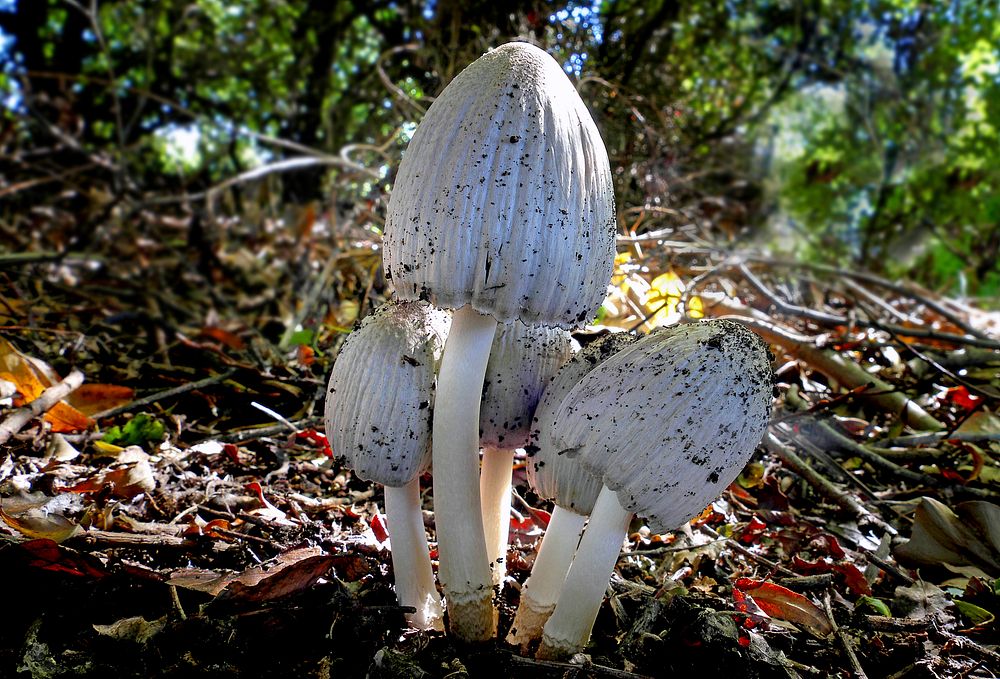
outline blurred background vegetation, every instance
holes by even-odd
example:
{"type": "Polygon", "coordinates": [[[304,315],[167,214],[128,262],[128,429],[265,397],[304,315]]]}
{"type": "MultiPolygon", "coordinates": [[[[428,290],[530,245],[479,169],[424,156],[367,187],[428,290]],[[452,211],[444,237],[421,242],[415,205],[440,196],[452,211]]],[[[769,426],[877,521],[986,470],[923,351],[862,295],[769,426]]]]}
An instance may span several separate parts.
{"type": "Polygon", "coordinates": [[[938,291],[996,306],[1000,287],[1000,12],[995,0],[612,0],[568,3],[539,0],[297,0],[0,0],[0,246],[9,252],[94,250],[125,232],[141,237],[150,224],[182,220],[189,239],[215,238],[232,217],[246,230],[293,224],[306,206],[334,226],[346,220],[377,237],[394,169],[421,114],[456,72],[488,48],[512,39],[531,40],[554,54],[577,84],[606,139],[614,170],[622,232],[732,248],[747,248],[915,280],[938,291]]]}

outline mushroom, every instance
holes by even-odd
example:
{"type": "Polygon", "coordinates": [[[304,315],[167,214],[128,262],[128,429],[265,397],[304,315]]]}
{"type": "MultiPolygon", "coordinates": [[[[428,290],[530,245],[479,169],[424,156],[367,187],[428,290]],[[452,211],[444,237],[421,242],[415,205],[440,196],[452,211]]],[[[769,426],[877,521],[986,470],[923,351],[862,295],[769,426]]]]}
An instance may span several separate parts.
{"type": "Polygon", "coordinates": [[[512,469],[515,450],[524,447],[528,442],[533,414],[544,389],[559,368],[579,346],[566,330],[524,324],[517,321],[499,327],[493,342],[485,376],[480,412],[480,442],[483,452],[480,486],[482,517],[494,588],[500,586],[504,578],[510,519],[512,469]]]}
{"type": "Polygon", "coordinates": [[[399,604],[417,609],[407,617],[411,625],[419,629],[444,630],[441,600],[435,586],[420,502],[419,476],[430,464],[431,414],[433,410],[435,368],[442,352],[450,321],[447,314],[422,302],[393,302],[382,305],[366,317],[346,339],[331,373],[325,407],[326,431],[334,454],[344,457],[358,477],[383,484],[395,584],[399,604]]]}
{"type": "Polygon", "coordinates": [[[494,636],[496,624],[485,538],[480,516],[478,445],[479,406],[486,366],[497,324],[515,321],[566,328],[586,320],[603,298],[613,265],[615,229],[612,183],[606,150],[592,118],[559,64],[543,50],[525,43],[509,43],[487,53],[463,70],[434,101],[416,130],[402,159],[388,206],[384,242],[384,271],[402,300],[426,299],[436,306],[456,310],[439,371],[433,430],[434,499],[440,560],[439,575],[446,597],[450,630],[461,640],[484,640],[494,636]]]}
{"type": "Polygon", "coordinates": [[[604,483],[563,586],[555,611],[545,625],[538,658],[555,658],[570,655],[586,645],[629,524],[635,513],[645,517],[651,530],[661,532],[679,527],[695,516],[735,478],[747,462],[767,427],[773,384],[767,348],[759,338],[744,327],[731,321],[713,320],[656,331],[613,356],[582,378],[565,396],[553,415],[553,438],[557,451],[575,460],[604,483]]]}
{"type": "Polygon", "coordinates": [[[566,394],[588,373],[605,360],[636,340],[638,336],[628,333],[611,333],[589,344],[564,364],[546,388],[535,412],[530,443],[526,449],[529,457],[528,480],[534,490],[540,497],[553,500],[555,505],[532,568],[531,574],[522,587],[517,611],[506,641],[526,650],[529,644],[541,636],[543,626],[555,607],[561,587],[575,552],[587,517],[591,512],[602,486],[601,481],[590,474],[578,462],[558,453],[553,438],[554,415],[566,394]]]}

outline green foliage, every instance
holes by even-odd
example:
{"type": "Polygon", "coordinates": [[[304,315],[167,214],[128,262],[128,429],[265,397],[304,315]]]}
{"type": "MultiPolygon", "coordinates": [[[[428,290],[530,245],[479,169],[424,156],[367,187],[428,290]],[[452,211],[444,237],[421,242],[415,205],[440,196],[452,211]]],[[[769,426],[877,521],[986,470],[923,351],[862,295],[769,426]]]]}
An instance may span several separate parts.
{"type": "Polygon", "coordinates": [[[108,429],[102,438],[105,442],[119,446],[137,445],[141,446],[151,442],[161,442],[166,432],[165,425],[154,417],[145,413],[139,413],[123,426],[114,426],[108,429]]]}
{"type": "MultiPolygon", "coordinates": [[[[103,0],[93,21],[74,2],[20,0],[16,15],[0,14],[0,27],[14,38],[19,66],[0,72],[0,95],[27,93],[28,116],[4,112],[24,146],[51,144],[53,126],[81,139],[81,150],[111,156],[141,189],[198,192],[265,162],[300,153],[273,142],[274,137],[335,156],[347,145],[360,145],[353,159],[377,170],[393,168],[411,131],[432,96],[465,64],[489,47],[518,37],[541,43],[573,73],[605,136],[613,161],[624,224],[644,230],[665,227],[715,240],[752,241],[823,262],[862,265],[892,275],[908,274],[949,292],[995,295],[1000,287],[1000,153],[1000,15],[994,3],[896,0],[744,0],[679,2],[667,0],[413,2],[166,0],[157,3],[103,0]]],[[[387,184],[336,167],[282,176],[285,200],[311,199],[327,191],[340,199],[381,201],[387,184]]],[[[24,194],[25,204],[36,204],[40,197],[24,194]]]]}

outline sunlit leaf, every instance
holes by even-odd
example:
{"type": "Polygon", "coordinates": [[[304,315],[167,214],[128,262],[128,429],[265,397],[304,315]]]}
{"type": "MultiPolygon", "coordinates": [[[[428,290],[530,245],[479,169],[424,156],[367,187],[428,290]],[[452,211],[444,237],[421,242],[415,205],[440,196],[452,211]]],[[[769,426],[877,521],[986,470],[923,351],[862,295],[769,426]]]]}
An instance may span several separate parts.
{"type": "Polygon", "coordinates": [[[0,506],[0,518],[9,526],[27,537],[34,539],[48,539],[58,544],[82,532],[82,528],[71,520],[57,514],[52,514],[40,509],[33,509],[16,516],[9,515],[0,506]]]}
{"type": "Polygon", "coordinates": [[[112,409],[130,403],[134,397],[134,390],[128,387],[106,384],[84,383],[67,397],[66,401],[86,416],[91,416],[96,413],[112,409]]]}
{"type": "Polygon", "coordinates": [[[750,595],[757,604],[767,615],[799,625],[818,636],[823,637],[833,633],[833,628],[823,611],[804,596],[779,585],[765,581],[757,581],[747,578],[738,578],[733,586],[750,595]]]}

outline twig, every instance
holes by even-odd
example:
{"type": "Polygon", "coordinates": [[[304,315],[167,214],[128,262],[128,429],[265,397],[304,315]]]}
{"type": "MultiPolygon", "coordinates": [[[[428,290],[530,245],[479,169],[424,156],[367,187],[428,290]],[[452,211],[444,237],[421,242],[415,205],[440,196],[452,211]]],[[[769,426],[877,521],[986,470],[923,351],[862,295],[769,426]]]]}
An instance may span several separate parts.
{"type": "Polygon", "coordinates": [[[916,301],[937,313],[972,337],[982,340],[987,340],[992,344],[998,344],[993,341],[987,335],[976,329],[941,304],[909,286],[894,283],[871,273],[860,271],[853,271],[822,264],[789,260],[783,260],[757,255],[748,254],[742,256],[748,261],[778,266],[809,269],[869,283],[916,301]]]}
{"type": "Polygon", "coordinates": [[[1000,350],[1000,342],[987,338],[975,336],[971,337],[939,332],[925,328],[911,328],[890,324],[880,323],[863,318],[851,319],[790,304],[779,297],[761,281],[741,262],[736,266],[746,281],[774,307],[781,314],[801,317],[827,327],[848,326],[853,325],[884,330],[891,334],[910,337],[927,338],[959,344],[964,344],[1000,350]]]}
{"type": "Polygon", "coordinates": [[[767,433],[764,439],[766,447],[791,469],[801,476],[822,494],[861,520],[870,522],[876,525],[881,529],[893,535],[899,533],[894,528],[879,517],[871,513],[855,498],[839,489],[827,479],[813,469],[790,448],[777,439],[773,434],[767,433]]]}
{"type": "MultiPolygon", "coordinates": [[[[161,548],[192,548],[195,543],[182,537],[171,535],[155,534],[121,533],[92,529],[68,539],[66,543],[80,543],[92,547],[110,547],[161,548]]],[[[211,541],[212,551],[226,551],[232,548],[229,544],[211,541]]]]}
{"type": "Polygon", "coordinates": [[[729,547],[749,558],[759,563],[772,572],[778,572],[789,577],[797,577],[798,574],[749,550],[731,538],[725,538],[709,526],[701,525],[699,530],[712,538],[725,541],[729,547]]]}
{"type": "Polygon", "coordinates": [[[97,413],[93,415],[94,419],[108,418],[153,403],[184,393],[209,386],[226,380],[238,371],[234,368],[219,374],[197,381],[188,383],[134,400],[126,404],[97,413]]]}
{"type": "Polygon", "coordinates": [[[204,439],[226,443],[239,443],[254,439],[282,434],[290,430],[309,428],[319,422],[320,418],[316,417],[311,417],[292,423],[292,422],[252,427],[236,430],[220,436],[204,439]]]}
{"type": "Polygon", "coordinates": [[[80,386],[84,379],[83,373],[74,369],[64,380],[44,390],[36,399],[12,412],[7,417],[0,425],[0,445],[4,444],[15,434],[28,424],[33,419],[43,414],[52,408],[69,394],[80,386]]]}
{"type": "Polygon", "coordinates": [[[912,483],[920,485],[935,486],[940,485],[938,479],[903,467],[883,457],[878,453],[854,441],[834,428],[827,422],[816,420],[815,424],[840,448],[861,458],[876,468],[912,483]]]}
{"type": "Polygon", "coordinates": [[[508,653],[509,662],[513,665],[525,668],[550,670],[554,672],[559,672],[565,679],[572,679],[583,676],[611,677],[613,679],[653,679],[648,676],[595,664],[590,662],[583,664],[577,664],[532,658],[519,656],[512,653],[508,653]]]}
{"type": "Polygon", "coordinates": [[[838,626],[833,616],[829,591],[826,591],[823,598],[824,609],[829,622],[833,628],[836,635],[848,658],[855,676],[859,679],[867,679],[867,676],[860,664],[854,650],[842,629],[838,626]]]}
{"type": "Polygon", "coordinates": [[[878,448],[901,447],[910,447],[937,443],[943,441],[951,440],[975,443],[1000,441],[1000,432],[966,432],[956,431],[954,432],[937,432],[895,437],[874,442],[873,446],[878,448]]]}
{"type": "Polygon", "coordinates": [[[844,360],[840,354],[814,347],[810,338],[795,334],[774,324],[742,315],[722,317],[739,322],[756,332],[768,342],[780,346],[793,357],[801,360],[848,389],[867,388],[861,396],[874,402],[884,409],[900,416],[904,423],[925,430],[940,430],[945,428],[941,422],[934,418],[907,396],[852,362],[844,360]]]}
{"type": "Polygon", "coordinates": [[[376,69],[380,80],[390,93],[402,103],[407,105],[420,116],[422,117],[427,110],[417,102],[391,80],[382,65],[383,61],[388,57],[404,51],[416,51],[420,46],[415,43],[410,43],[394,47],[380,54],[376,61],[376,69]]]}
{"type": "Polygon", "coordinates": [[[295,424],[276,411],[255,401],[251,401],[251,406],[269,415],[277,421],[293,431],[295,433],[300,433],[301,429],[295,424]]]}
{"type": "Polygon", "coordinates": [[[891,574],[908,585],[911,585],[916,581],[908,575],[899,569],[898,567],[875,554],[870,551],[865,550],[861,550],[857,552],[863,558],[886,572],[891,574]]]}
{"type": "Polygon", "coordinates": [[[924,362],[972,392],[984,398],[996,399],[1000,398],[1000,393],[993,389],[985,386],[978,386],[967,381],[916,347],[901,340],[893,326],[876,325],[876,327],[885,331],[902,348],[911,352],[924,362]]]}
{"type": "Polygon", "coordinates": [[[338,156],[303,156],[286,159],[263,165],[241,173],[217,184],[203,193],[186,196],[185,201],[204,197],[209,213],[212,213],[215,200],[219,193],[233,186],[259,179],[271,174],[295,171],[320,166],[336,166],[341,168],[366,174],[375,179],[379,179],[379,173],[354,162],[338,156]]]}

